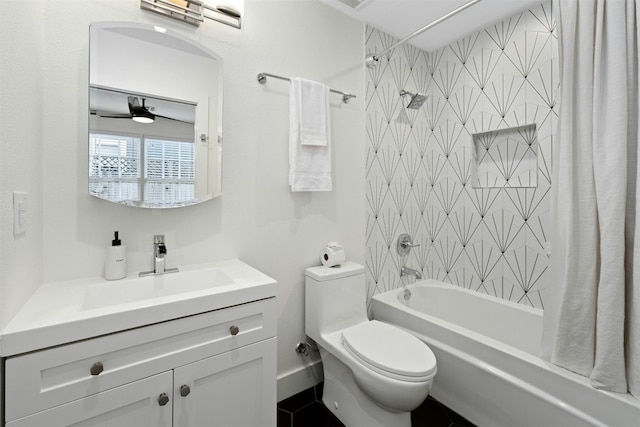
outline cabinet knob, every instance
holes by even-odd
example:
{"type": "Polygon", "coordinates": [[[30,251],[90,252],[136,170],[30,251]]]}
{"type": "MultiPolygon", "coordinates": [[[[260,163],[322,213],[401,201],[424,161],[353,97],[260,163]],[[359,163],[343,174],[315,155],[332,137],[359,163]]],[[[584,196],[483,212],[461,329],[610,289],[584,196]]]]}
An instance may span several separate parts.
{"type": "Polygon", "coordinates": [[[190,393],[190,388],[187,384],[180,386],[180,395],[183,397],[185,397],[189,395],[190,393]]]}
{"type": "Polygon", "coordinates": [[[102,363],[101,362],[97,362],[93,364],[90,369],[90,372],[92,376],[96,376],[103,372],[104,368],[102,363]]]}
{"type": "Polygon", "coordinates": [[[236,326],[234,325],[230,327],[230,331],[231,335],[235,336],[236,335],[239,333],[239,328],[236,326]]]}
{"type": "Polygon", "coordinates": [[[165,393],[161,393],[158,398],[159,407],[160,406],[165,406],[169,402],[169,398],[167,394],[165,393]]]}

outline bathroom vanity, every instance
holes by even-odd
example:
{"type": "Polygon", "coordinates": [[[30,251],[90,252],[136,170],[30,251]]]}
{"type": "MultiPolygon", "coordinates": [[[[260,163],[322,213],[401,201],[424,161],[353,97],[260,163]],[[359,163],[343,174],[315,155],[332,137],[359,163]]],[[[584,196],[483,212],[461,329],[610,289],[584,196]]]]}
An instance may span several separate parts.
{"type": "Polygon", "coordinates": [[[191,426],[212,425],[237,426],[276,426],[276,284],[274,280],[238,260],[229,260],[183,269],[178,273],[108,282],[101,279],[91,279],[43,285],[2,333],[0,340],[3,368],[3,424],[8,427],[81,425],[85,426],[191,426]]]}

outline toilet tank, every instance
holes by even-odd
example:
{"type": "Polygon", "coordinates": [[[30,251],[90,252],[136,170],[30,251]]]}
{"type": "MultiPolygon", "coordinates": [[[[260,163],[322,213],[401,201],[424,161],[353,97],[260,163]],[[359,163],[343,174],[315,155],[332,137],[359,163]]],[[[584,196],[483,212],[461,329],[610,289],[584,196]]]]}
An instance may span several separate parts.
{"type": "Polygon", "coordinates": [[[366,286],[363,266],[352,262],[345,262],[339,267],[328,267],[322,266],[307,268],[305,272],[305,334],[316,341],[321,341],[321,334],[328,334],[368,320],[366,306],[366,286]]]}

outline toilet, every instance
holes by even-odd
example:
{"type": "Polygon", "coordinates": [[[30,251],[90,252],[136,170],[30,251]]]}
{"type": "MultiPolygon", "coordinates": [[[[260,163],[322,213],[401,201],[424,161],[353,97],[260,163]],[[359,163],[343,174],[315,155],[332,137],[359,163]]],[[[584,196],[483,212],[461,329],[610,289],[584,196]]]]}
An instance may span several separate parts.
{"type": "Polygon", "coordinates": [[[364,266],[351,262],[345,262],[341,266],[331,267],[320,266],[305,269],[305,334],[318,344],[323,365],[324,379],[323,402],[347,427],[395,426],[411,426],[410,412],[425,400],[431,388],[436,371],[436,359],[429,347],[411,334],[399,328],[367,317],[364,266]]]}

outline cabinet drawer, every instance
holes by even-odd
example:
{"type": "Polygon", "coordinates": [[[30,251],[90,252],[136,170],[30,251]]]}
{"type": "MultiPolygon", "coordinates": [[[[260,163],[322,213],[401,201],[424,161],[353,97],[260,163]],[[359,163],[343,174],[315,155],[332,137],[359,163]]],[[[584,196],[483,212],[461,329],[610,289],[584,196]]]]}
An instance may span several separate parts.
{"type": "Polygon", "coordinates": [[[140,427],[148,427],[171,426],[173,414],[171,400],[173,384],[172,371],[164,373],[137,381],[100,393],[21,418],[7,423],[5,427],[63,427],[67,426],[82,427],[111,427],[115,426],[140,427]],[[169,400],[163,407],[159,403],[159,396],[162,392],[169,400]]]}
{"type": "Polygon", "coordinates": [[[5,420],[9,421],[68,402],[91,395],[192,362],[275,336],[276,332],[276,307],[275,298],[271,298],[161,323],[10,358],[5,361],[5,420]]]}

